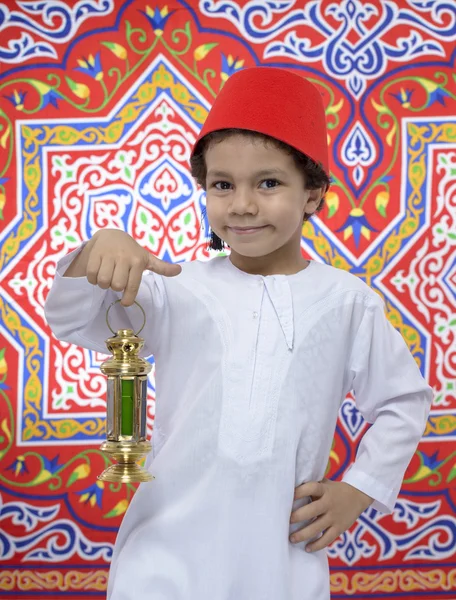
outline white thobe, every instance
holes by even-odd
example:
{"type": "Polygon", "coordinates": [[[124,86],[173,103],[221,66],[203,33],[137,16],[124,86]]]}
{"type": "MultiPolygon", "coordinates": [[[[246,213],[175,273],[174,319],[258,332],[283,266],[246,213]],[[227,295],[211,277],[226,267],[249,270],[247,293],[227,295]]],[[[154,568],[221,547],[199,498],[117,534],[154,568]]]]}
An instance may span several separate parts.
{"type": "MultiPolygon", "coordinates": [[[[227,256],[210,260],[182,263],[182,272],[172,279],[145,271],[137,298],[147,315],[142,356],[154,355],[156,366],[156,402],[152,452],[145,463],[156,479],[140,485],[123,519],[115,545],[108,585],[108,600],[329,600],[329,570],[326,550],[306,554],[305,543],[291,544],[289,534],[308,523],[289,523],[292,510],[311,500],[292,501],[296,485],[324,478],[340,406],[352,389],[360,413],[372,425],[363,436],[354,462],[342,479],[375,499],[373,507],[385,513],[392,512],[406,469],[423,434],[433,395],[403,339],[385,317],[383,300],[355,275],[315,261],[298,274],[265,276],[248,274],[235,267],[227,256]]],[[[112,335],[106,324],[106,308],[123,294],[91,285],[86,278],[62,277],[79,249],[59,261],[56,276],[45,306],[46,319],[58,339],[107,354],[105,340],[112,335]]],[[[110,312],[111,327],[139,329],[143,318],[137,306],[126,309],[117,303],[110,312]]]]}

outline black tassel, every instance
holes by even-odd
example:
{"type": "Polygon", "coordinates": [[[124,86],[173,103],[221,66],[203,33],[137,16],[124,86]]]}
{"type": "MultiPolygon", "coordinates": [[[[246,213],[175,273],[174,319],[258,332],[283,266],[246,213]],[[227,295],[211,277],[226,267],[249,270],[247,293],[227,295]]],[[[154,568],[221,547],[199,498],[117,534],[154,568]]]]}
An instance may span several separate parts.
{"type": "Polygon", "coordinates": [[[209,248],[213,250],[220,251],[224,249],[225,245],[223,241],[212,231],[211,232],[211,237],[209,245],[209,248]]]}

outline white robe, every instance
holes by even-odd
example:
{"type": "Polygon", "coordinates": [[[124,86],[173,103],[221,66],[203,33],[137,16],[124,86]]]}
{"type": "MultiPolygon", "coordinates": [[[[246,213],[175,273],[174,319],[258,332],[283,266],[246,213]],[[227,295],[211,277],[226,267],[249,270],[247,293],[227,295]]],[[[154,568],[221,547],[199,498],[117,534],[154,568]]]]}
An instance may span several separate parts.
{"type": "MultiPolygon", "coordinates": [[[[329,600],[329,571],[326,551],[305,553],[305,543],[291,544],[289,534],[307,523],[289,524],[291,511],[311,500],[292,501],[296,485],[324,478],[340,406],[349,391],[353,389],[358,409],[371,426],[363,436],[355,462],[342,479],[375,499],[373,507],[385,513],[392,512],[406,469],[423,434],[433,395],[402,337],[385,318],[383,300],[362,281],[349,273],[312,260],[306,269],[294,275],[252,276],[236,268],[226,256],[183,264],[181,274],[170,279],[145,271],[137,299],[147,314],[142,356],[154,355],[156,363],[156,407],[152,452],[145,463],[156,479],[140,485],[124,517],[117,537],[108,584],[108,600],[329,600]]],[[[90,285],[86,278],[61,277],[80,248],[60,261],[45,307],[46,319],[58,339],[107,354],[105,340],[112,335],[104,322],[108,305],[123,294],[90,285]]],[[[143,318],[137,306],[125,309],[119,303],[109,312],[112,328],[139,327],[143,318]]]]}

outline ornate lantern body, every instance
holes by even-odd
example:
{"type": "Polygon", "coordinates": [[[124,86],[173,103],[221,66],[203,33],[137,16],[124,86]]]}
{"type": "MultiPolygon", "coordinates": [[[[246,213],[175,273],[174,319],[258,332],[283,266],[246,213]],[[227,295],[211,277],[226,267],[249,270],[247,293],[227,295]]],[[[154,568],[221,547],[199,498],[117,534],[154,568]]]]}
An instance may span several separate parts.
{"type": "Polygon", "coordinates": [[[154,478],[147,470],[136,463],[151,451],[151,444],[146,438],[147,378],[152,366],[138,355],[145,341],[130,329],[122,329],[106,341],[107,348],[114,355],[101,364],[101,370],[107,377],[107,417],[106,428],[107,438],[100,449],[113,457],[117,462],[104,471],[98,478],[103,481],[128,483],[150,481],[154,478]]]}

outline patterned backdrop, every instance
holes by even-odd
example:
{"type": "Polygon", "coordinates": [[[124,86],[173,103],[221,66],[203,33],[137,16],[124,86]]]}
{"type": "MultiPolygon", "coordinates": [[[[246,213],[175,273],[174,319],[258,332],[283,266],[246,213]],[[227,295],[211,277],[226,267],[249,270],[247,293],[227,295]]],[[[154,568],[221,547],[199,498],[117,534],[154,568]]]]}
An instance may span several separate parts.
{"type": "MultiPolygon", "coordinates": [[[[456,3],[446,0],[233,1],[229,0],[169,1],[167,6],[144,0],[52,0],[0,2],[0,561],[0,587],[3,597],[73,599],[105,596],[108,567],[117,530],[136,486],[100,483],[95,477],[110,462],[99,450],[105,428],[105,380],[98,369],[105,356],[55,340],[44,319],[43,305],[52,281],[57,261],[102,227],[125,228],[152,253],[172,262],[209,259],[204,194],[190,177],[187,160],[191,146],[219,89],[233,72],[254,65],[286,66],[309,78],[320,89],[326,107],[333,183],[324,212],[303,228],[303,255],[352,272],[372,286],[386,302],[389,320],[404,337],[422,372],[435,390],[434,406],[421,444],[411,462],[393,515],[384,516],[371,509],[329,549],[333,598],[456,598],[456,310],[456,3]]],[[[355,455],[357,445],[366,428],[350,396],[342,407],[327,475],[339,478],[355,455]]],[[[154,370],[150,376],[148,426],[152,432],[154,412],[154,370]]]]}

